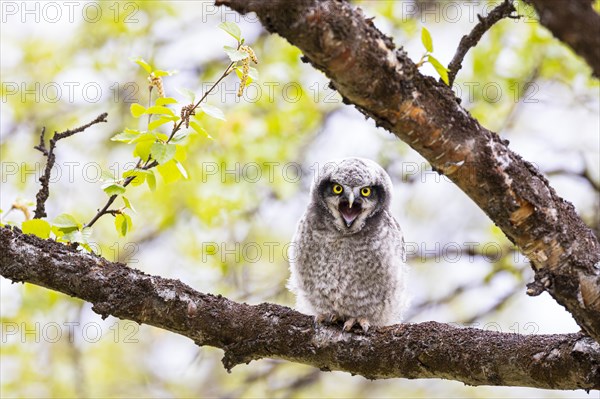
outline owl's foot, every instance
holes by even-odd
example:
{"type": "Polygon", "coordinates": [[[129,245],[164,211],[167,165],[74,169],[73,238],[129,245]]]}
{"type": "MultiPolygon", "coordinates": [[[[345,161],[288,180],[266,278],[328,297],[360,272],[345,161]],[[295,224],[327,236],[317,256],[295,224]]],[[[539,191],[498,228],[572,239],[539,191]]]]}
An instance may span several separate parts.
{"type": "Polygon", "coordinates": [[[337,322],[339,318],[338,315],[331,313],[332,314],[326,313],[322,313],[324,314],[318,314],[315,318],[315,322],[318,324],[322,324],[324,323],[329,324],[333,324],[337,322]]]}
{"type": "Polygon", "coordinates": [[[346,331],[350,331],[354,325],[358,322],[358,323],[366,334],[370,327],[370,325],[369,321],[365,318],[350,318],[344,323],[343,330],[346,331]]]}

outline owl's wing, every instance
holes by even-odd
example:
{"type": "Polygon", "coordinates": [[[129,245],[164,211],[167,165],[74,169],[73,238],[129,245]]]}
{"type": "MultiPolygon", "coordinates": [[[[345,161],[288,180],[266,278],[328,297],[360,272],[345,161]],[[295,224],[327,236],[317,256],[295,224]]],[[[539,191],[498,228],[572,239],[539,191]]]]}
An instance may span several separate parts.
{"type": "Polygon", "coordinates": [[[403,263],[406,263],[406,255],[405,244],[403,234],[400,225],[396,219],[392,215],[388,213],[392,230],[394,231],[395,245],[397,255],[401,258],[403,263]]]}
{"type": "Polygon", "coordinates": [[[287,284],[288,289],[297,295],[302,292],[301,280],[299,277],[299,271],[302,267],[302,255],[307,245],[305,241],[307,236],[306,227],[307,229],[306,212],[298,222],[296,230],[288,248],[288,260],[290,268],[290,277],[287,284]]]}

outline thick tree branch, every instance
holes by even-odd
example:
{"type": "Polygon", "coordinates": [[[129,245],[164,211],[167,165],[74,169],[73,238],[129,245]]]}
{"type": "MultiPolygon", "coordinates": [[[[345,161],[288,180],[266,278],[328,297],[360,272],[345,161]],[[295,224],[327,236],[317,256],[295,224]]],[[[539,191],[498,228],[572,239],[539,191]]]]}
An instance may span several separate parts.
{"type": "Polygon", "coordinates": [[[544,26],[557,38],[571,47],[579,56],[583,57],[588,64],[593,69],[593,74],[596,78],[600,78],[600,15],[592,8],[593,0],[524,0],[528,3],[532,4],[536,11],[539,17],[540,23],[544,26]]]}
{"type": "Polygon", "coordinates": [[[472,385],[493,385],[524,386],[558,389],[600,389],[600,345],[582,334],[546,335],[523,335],[456,327],[434,322],[391,326],[367,333],[343,333],[339,327],[314,326],[312,318],[282,306],[264,303],[256,306],[237,303],[222,297],[199,293],[179,281],[152,276],[118,263],[112,263],[100,257],[79,252],[74,249],[51,240],[44,240],[4,227],[0,229],[0,275],[17,282],[27,282],[49,288],[91,302],[95,311],[105,317],[109,315],[148,324],[184,335],[198,344],[222,348],[225,352],[223,363],[228,370],[236,365],[265,357],[279,358],[315,366],[323,370],[341,370],[373,379],[399,377],[412,378],[440,378],[457,380],[472,385]]]}
{"type": "Polygon", "coordinates": [[[353,104],[363,113],[407,143],[429,161],[436,170],[448,176],[477,204],[530,259],[537,275],[546,282],[543,287],[571,313],[582,328],[600,343],[600,245],[592,232],[579,217],[573,206],[558,196],[541,173],[536,168],[509,149],[507,142],[482,126],[460,106],[450,88],[420,73],[403,50],[396,50],[392,40],[381,33],[360,9],[354,9],[348,2],[331,0],[299,0],[292,2],[281,0],[216,0],[218,5],[227,5],[241,13],[256,12],[264,26],[270,31],[278,33],[303,51],[304,59],[327,75],[346,103],[353,104]]]}
{"type": "Polygon", "coordinates": [[[457,74],[462,67],[462,62],[468,51],[477,45],[484,33],[492,27],[496,23],[502,19],[511,15],[511,14],[517,10],[514,8],[512,0],[506,0],[496,7],[485,17],[478,15],[479,22],[468,35],[463,36],[460,42],[456,52],[448,67],[449,86],[452,86],[457,74]]]}

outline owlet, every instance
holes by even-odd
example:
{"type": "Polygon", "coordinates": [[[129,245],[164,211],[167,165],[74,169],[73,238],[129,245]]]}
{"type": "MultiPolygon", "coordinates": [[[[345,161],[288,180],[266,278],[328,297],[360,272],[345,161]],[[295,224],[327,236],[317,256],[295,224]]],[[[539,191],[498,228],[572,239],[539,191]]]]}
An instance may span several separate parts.
{"type": "Polygon", "coordinates": [[[400,321],[406,302],[405,253],[403,236],[399,225],[390,212],[392,184],[388,174],[375,161],[359,158],[347,158],[342,160],[329,162],[321,170],[311,186],[310,201],[293,237],[289,255],[291,276],[287,287],[297,296],[297,309],[305,313],[315,315],[317,323],[344,321],[343,329],[349,331],[357,322],[366,332],[370,325],[379,326],[393,324],[400,321]]]}

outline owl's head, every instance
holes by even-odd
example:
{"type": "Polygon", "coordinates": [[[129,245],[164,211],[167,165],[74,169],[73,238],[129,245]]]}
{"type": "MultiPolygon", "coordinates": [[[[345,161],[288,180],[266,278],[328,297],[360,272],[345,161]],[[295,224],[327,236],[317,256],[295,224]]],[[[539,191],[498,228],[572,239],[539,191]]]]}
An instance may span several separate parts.
{"type": "Polygon", "coordinates": [[[373,161],[361,158],[346,158],[341,160],[328,162],[320,171],[311,188],[313,203],[318,204],[325,222],[330,222],[341,234],[353,234],[363,229],[367,223],[389,208],[391,198],[392,184],[389,176],[382,167],[373,161]]]}

